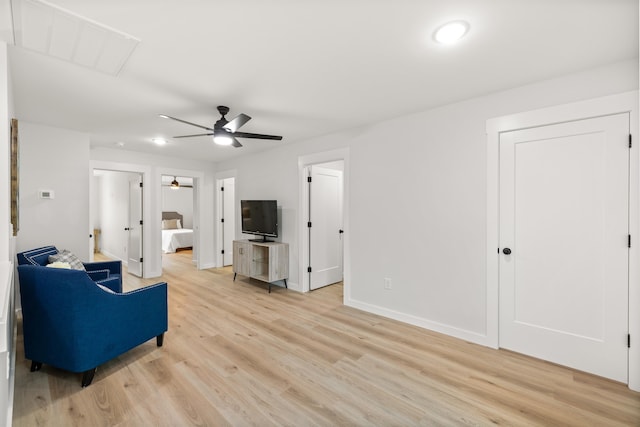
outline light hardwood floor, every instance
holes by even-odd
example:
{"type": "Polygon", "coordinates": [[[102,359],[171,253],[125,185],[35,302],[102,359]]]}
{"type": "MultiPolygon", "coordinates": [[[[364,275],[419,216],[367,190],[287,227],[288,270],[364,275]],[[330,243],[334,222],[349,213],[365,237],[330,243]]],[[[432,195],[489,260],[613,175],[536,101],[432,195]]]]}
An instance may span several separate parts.
{"type": "MultiPolygon", "coordinates": [[[[80,375],[61,371],[45,364],[41,372],[29,373],[30,362],[25,360],[19,330],[14,413],[14,426],[274,426],[282,425],[297,426],[446,426],[450,425],[567,426],[640,426],[640,393],[632,392],[624,385],[503,350],[493,350],[343,306],[341,284],[304,294],[275,287],[270,295],[263,283],[240,277],[234,282],[230,268],[196,271],[190,263],[191,251],[164,256],[166,273],[161,279],[169,283],[169,330],[160,349],[154,339],[99,367],[91,386],[81,389],[80,375]]],[[[126,277],[125,290],[157,282],[126,277]]]]}

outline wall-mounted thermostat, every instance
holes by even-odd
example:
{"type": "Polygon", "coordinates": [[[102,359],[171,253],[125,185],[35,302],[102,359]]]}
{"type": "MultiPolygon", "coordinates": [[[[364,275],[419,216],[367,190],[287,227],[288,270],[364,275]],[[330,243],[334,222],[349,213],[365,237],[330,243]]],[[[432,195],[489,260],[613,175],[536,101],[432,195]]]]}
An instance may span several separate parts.
{"type": "Polygon", "coordinates": [[[40,190],[39,193],[39,197],[42,199],[54,199],[54,192],[51,190],[40,190]]]}

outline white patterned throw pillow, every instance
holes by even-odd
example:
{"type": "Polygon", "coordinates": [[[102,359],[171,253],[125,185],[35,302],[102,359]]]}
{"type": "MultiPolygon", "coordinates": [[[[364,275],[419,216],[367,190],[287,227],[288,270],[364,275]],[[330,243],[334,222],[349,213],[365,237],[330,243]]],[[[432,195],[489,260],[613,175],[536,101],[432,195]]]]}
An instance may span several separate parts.
{"type": "Polygon", "coordinates": [[[72,269],[81,270],[85,270],[83,263],[74,254],[69,251],[65,249],[55,255],[49,255],[48,259],[50,263],[57,262],[61,262],[68,263],[72,269]]]}
{"type": "Polygon", "coordinates": [[[70,263],[66,262],[55,261],[55,262],[50,263],[45,267],[54,268],[71,269],[70,263]]]}

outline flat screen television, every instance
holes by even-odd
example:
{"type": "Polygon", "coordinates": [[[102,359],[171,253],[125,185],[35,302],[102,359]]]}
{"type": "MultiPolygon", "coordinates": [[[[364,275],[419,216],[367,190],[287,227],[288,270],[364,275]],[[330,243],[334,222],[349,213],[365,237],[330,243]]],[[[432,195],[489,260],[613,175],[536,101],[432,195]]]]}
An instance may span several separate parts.
{"type": "Polygon", "coordinates": [[[242,233],[263,236],[259,239],[249,239],[253,241],[268,242],[267,237],[278,237],[277,208],[277,200],[241,200],[241,209],[242,233]]]}

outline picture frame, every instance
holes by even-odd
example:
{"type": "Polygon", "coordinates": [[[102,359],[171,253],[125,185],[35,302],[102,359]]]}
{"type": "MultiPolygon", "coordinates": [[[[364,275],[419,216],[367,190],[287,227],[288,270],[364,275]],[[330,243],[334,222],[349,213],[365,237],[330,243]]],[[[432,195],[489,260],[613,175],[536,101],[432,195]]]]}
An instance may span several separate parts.
{"type": "Polygon", "coordinates": [[[19,228],[19,153],[18,130],[18,119],[12,118],[10,124],[10,175],[11,208],[11,223],[13,226],[13,236],[17,236],[19,228]]]}

